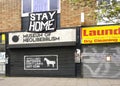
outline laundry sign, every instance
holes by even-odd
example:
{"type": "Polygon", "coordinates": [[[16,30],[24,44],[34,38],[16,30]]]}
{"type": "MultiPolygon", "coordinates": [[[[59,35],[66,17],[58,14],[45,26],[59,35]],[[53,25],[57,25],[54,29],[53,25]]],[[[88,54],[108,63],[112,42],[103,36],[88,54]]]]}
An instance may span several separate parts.
{"type": "Polygon", "coordinates": [[[30,23],[29,21],[29,27],[28,32],[51,32],[56,30],[57,21],[56,23],[57,17],[57,11],[47,11],[45,12],[41,12],[37,13],[39,12],[35,13],[30,13],[29,15],[29,19],[30,23]]]}
{"type": "Polygon", "coordinates": [[[25,55],[24,58],[24,70],[58,70],[58,55],[25,55]]]}
{"type": "Polygon", "coordinates": [[[81,30],[81,43],[84,44],[88,44],[103,43],[115,43],[120,42],[120,25],[114,25],[110,26],[103,26],[89,27],[83,27],[81,30]]]}

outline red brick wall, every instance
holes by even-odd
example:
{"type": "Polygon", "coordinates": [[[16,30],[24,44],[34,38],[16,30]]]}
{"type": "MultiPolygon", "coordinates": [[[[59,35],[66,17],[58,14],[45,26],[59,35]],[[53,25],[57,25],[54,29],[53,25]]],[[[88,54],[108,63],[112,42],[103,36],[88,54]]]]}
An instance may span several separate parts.
{"type": "MultiPolygon", "coordinates": [[[[81,8],[79,5],[79,8],[75,8],[75,6],[72,6],[68,1],[70,0],[62,0],[61,3],[61,27],[72,27],[84,25],[84,26],[95,25],[96,25],[96,19],[93,17],[88,16],[89,13],[92,13],[89,15],[94,15],[95,5],[91,8],[92,7],[87,7],[81,8]],[[81,11],[84,11],[85,15],[85,20],[84,24],[81,24],[81,11]]],[[[96,0],[93,0],[93,3],[96,3],[96,0]]]]}
{"type": "Polygon", "coordinates": [[[21,0],[0,0],[0,32],[16,31],[20,31],[21,29],[21,0]]]}

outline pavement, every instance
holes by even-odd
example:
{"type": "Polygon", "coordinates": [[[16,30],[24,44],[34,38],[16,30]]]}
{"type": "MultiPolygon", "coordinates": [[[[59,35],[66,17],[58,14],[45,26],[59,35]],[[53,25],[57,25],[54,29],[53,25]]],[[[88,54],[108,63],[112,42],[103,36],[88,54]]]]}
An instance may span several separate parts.
{"type": "Polygon", "coordinates": [[[61,78],[57,77],[59,78],[49,77],[0,77],[0,86],[120,86],[120,79],[104,79],[88,78],[61,78]]]}

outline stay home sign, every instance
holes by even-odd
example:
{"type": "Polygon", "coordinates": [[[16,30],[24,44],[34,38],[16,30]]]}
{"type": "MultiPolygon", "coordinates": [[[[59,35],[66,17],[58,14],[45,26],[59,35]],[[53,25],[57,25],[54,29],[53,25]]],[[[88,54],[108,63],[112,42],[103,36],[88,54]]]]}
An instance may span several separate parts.
{"type": "Polygon", "coordinates": [[[57,11],[44,11],[46,12],[41,12],[37,13],[39,12],[35,13],[30,13],[29,16],[29,25],[28,32],[51,32],[56,31],[57,23],[57,11]]]}

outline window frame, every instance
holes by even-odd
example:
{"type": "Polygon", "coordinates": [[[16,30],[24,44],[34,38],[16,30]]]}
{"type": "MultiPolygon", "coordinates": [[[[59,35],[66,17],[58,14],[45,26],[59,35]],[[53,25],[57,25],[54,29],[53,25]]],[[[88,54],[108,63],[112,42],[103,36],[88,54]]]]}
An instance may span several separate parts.
{"type": "MultiPolygon", "coordinates": [[[[21,17],[26,17],[30,15],[28,14],[33,12],[33,6],[34,2],[35,1],[31,0],[31,12],[25,13],[23,13],[23,0],[21,0],[21,17]]],[[[57,0],[59,1],[58,4],[59,2],[58,6],[59,4],[59,9],[57,9],[57,13],[60,13],[61,9],[61,0],[57,0]]],[[[50,12],[50,0],[48,0],[48,9],[50,12]]]]}

